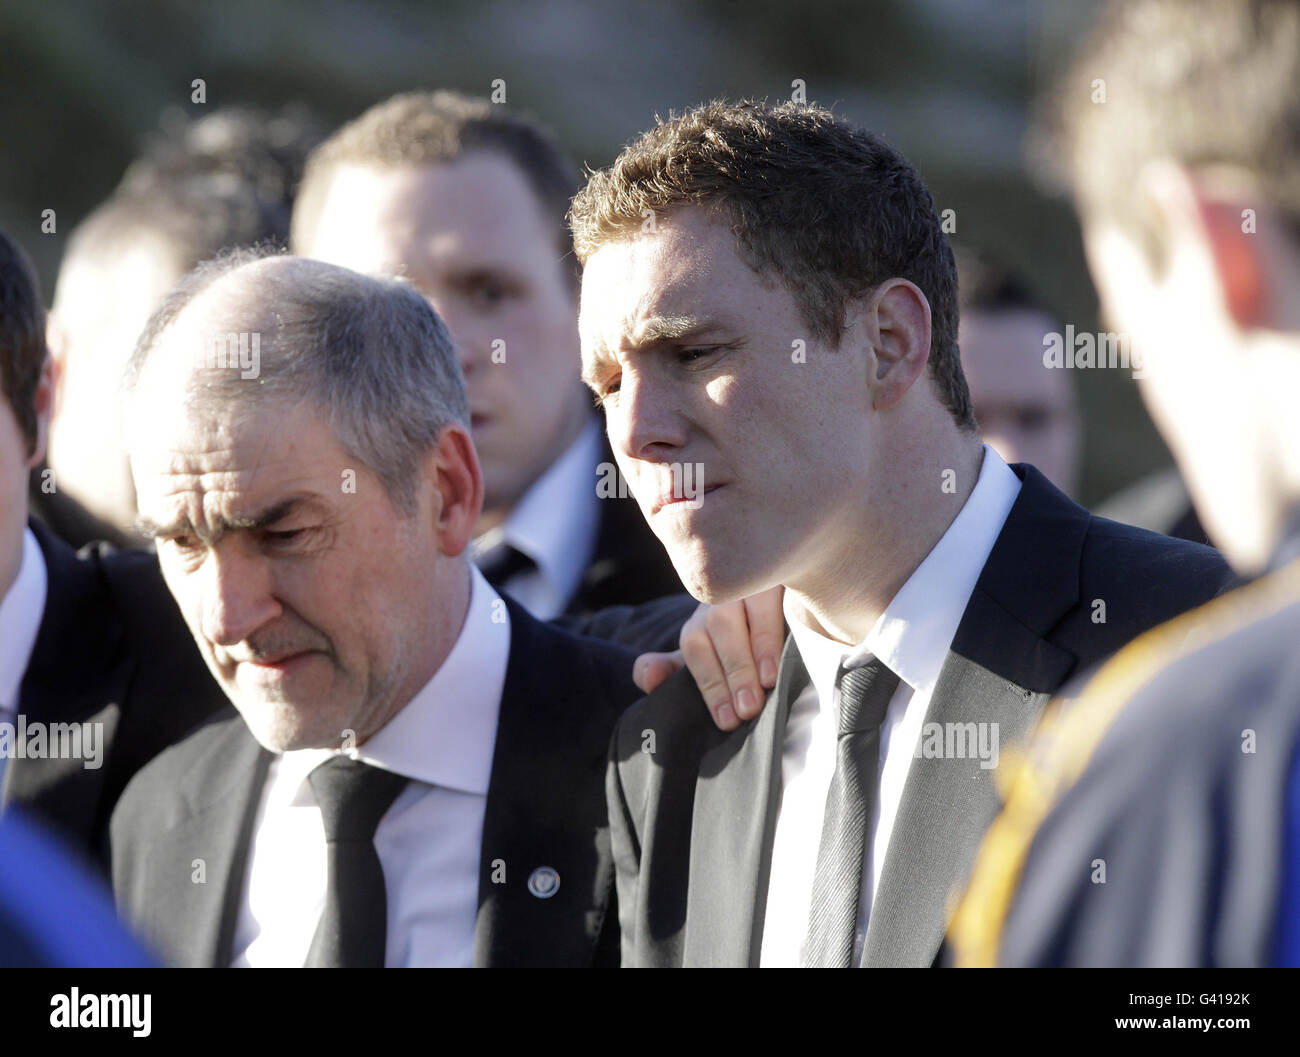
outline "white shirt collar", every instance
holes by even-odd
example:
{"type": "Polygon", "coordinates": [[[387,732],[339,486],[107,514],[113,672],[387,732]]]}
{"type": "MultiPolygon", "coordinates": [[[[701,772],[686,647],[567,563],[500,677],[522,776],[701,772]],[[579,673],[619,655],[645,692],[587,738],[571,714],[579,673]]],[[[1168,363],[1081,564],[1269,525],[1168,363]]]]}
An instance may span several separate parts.
{"type": "MultiPolygon", "coordinates": [[[[349,755],[367,763],[431,785],[486,796],[491,773],[500,706],[510,649],[510,620],[505,604],[476,567],[470,566],[471,590],[465,623],[450,653],[428,683],[386,725],[349,755]]],[[[316,766],[338,752],[329,748],[287,751],[277,759],[273,785],[293,800],[302,792],[304,779],[316,766]]]]}
{"type": "Polygon", "coordinates": [[[20,687],[36,641],[44,612],[48,590],[48,573],[40,546],[30,527],[24,529],[22,556],[18,573],[13,584],[0,601],[0,712],[17,713],[20,687]]]}
{"type": "Polygon", "coordinates": [[[979,477],[970,496],[943,536],[891,600],[863,642],[854,649],[818,633],[794,617],[788,595],[785,614],[801,656],[822,702],[832,702],[835,678],[842,662],[851,665],[869,653],[877,657],[915,691],[935,683],[978,578],[1021,488],[1021,481],[996,452],[986,445],[979,477]]]}
{"type": "Polygon", "coordinates": [[[571,444],[526,491],[502,524],[475,540],[473,550],[475,559],[506,543],[532,558],[543,581],[544,605],[530,605],[530,609],[553,615],[560,613],[577,590],[594,551],[599,524],[599,503],[594,472],[602,456],[600,420],[592,417],[571,444]]]}

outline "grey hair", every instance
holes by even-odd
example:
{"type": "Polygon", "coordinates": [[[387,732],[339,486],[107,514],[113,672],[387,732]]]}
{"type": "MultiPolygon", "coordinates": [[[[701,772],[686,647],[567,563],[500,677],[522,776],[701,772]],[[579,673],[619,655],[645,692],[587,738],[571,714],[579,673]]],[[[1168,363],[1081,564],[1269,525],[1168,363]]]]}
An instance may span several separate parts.
{"type": "Polygon", "coordinates": [[[396,510],[407,516],[413,513],[421,463],[449,423],[469,428],[469,407],[462,373],[448,330],[427,300],[406,281],[361,275],[345,268],[292,258],[268,249],[239,249],[198,265],[161,303],[143,330],[126,370],[125,392],[134,393],[163,335],[198,296],[222,280],[261,261],[277,259],[304,267],[267,269],[256,280],[256,307],[231,308],[232,320],[241,314],[258,327],[228,325],[227,330],[256,329],[259,334],[259,360],[255,378],[227,367],[198,367],[191,378],[189,397],[197,404],[240,401],[288,393],[311,400],[328,413],[334,434],[343,449],[380,478],[396,510]]]}

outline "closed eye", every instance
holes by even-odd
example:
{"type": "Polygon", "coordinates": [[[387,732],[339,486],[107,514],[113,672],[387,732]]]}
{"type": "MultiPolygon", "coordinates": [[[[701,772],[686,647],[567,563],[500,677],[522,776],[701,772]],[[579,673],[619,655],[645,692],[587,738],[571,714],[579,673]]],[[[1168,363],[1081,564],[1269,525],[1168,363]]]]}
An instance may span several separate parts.
{"type": "Polygon", "coordinates": [[[305,543],[309,540],[312,530],[309,526],[297,529],[276,531],[268,530],[263,531],[263,538],[270,546],[278,548],[285,548],[305,543]]]}
{"type": "Polygon", "coordinates": [[[608,398],[616,394],[619,389],[619,380],[616,379],[611,382],[605,382],[597,383],[593,388],[594,403],[596,407],[603,407],[608,398]]]}
{"type": "Polygon", "coordinates": [[[733,349],[735,345],[720,345],[683,347],[674,351],[673,355],[676,363],[684,367],[703,366],[706,362],[711,363],[727,352],[733,349]]]}

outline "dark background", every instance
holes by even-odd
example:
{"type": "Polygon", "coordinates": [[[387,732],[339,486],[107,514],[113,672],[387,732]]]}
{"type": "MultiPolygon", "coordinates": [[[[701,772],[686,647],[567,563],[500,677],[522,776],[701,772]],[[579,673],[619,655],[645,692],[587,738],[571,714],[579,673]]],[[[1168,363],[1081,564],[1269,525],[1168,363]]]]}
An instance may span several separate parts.
{"type": "MultiPolygon", "coordinates": [[[[426,0],[219,0],[0,0],[0,225],[23,243],[36,261],[48,302],[65,240],[80,219],[114,187],[144,137],[172,116],[239,104],[274,108],[305,101],[330,128],[397,90],[444,87],[485,95],[502,79],[508,105],[544,120],[583,165],[601,167],[656,115],[713,97],[788,99],[798,78],[808,98],[884,135],[919,167],[941,209],[956,210],[954,242],[983,244],[1024,269],[1037,294],[1079,332],[1102,330],[1069,203],[1038,190],[1026,172],[1023,140],[1034,94],[1052,83],[1094,11],[1092,0],[792,0],[661,2],[426,0]],[[191,81],[206,82],[206,105],[191,103],[191,81]],[[55,209],[56,232],[41,234],[41,213],[55,209]]],[[[1129,372],[1118,370],[1074,371],[1082,402],[1086,440],[1080,499],[1089,504],[1170,459],[1143,411],[1129,372]]]]}

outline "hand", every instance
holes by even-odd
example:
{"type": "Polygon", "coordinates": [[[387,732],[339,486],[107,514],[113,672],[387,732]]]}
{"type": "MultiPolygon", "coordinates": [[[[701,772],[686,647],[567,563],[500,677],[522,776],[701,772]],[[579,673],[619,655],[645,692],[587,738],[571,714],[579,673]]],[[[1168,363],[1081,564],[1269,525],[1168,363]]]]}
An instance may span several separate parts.
{"type": "Polygon", "coordinates": [[[684,664],[689,669],[717,726],[724,731],[736,730],[741,723],[760,714],[767,698],[764,689],[774,687],[785,633],[782,609],[783,588],[778,586],[737,602],[716,606],[701,604],[683,627],[679,639],[681,649],[672,653],[646,653],[637,658],[633,673],[635,683],[648,694],[684,664]]]}

